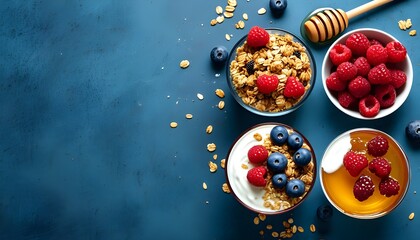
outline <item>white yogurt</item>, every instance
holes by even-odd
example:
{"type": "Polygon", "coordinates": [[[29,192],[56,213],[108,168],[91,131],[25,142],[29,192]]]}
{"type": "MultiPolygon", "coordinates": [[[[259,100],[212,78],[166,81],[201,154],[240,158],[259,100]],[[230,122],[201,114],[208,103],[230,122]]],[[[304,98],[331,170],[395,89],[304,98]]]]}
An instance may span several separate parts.
{"type": "Polygon", "coordinates": [[[346,132],[339,136],[335,139],[332,142],[328,147],[325,152],[321,163],[321,169],[327,173],[332,173],[338,170],[343,164],[343,158],[346,153],[351,149],[351,141],[350,132],[346,132]]]}

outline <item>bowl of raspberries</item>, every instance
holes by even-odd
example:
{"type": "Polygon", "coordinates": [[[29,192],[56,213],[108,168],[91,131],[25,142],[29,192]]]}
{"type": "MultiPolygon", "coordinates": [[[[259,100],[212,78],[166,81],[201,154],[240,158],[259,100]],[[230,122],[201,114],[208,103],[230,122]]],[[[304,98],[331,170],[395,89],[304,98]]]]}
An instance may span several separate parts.
{"type": "Polygon", "coordinates": [[[293,128],[284,124],[271,122],[256,125],[246,130],[235,140],[230,149],[226,158],[226,173],[227,181],[230,191],[237,200],[245,207],[255,212],[270,215],[284,213],[293,209],[302,203],[312,189],[316,181],[317,167],[315,154],[311,145],[308,140],[304,135],[293,128]]]}
{"type": "Polygon", "coordinates": [[[309,48],[295,35],[285,30],[274,28],[263,28],[259,26],[253,26],[234,46],[231,51],[227,62],[226,71],[227,81],[230,91],[237,102],[243,107],[249,111],[262,116],[270,116],[274,117],[284,115],[293,111],[300,107],[309,96],[315,83],[316,69],[315,62],[309,48]]]}
{"type": "Polygon", "coordinates": [[[322,69],[322,76],[324,89],[328,97],[335,106],[343,112],[351,116],[356,118],[369,120],[382,118],[394,112],[402,105],[409,95],[412,86],[413,78],[413,73],[412,64],[404,44],[386,32],[377,29],[367,28],[362,28],[351,31],[343,35],[332,44],[324,57],[322,69]]]}

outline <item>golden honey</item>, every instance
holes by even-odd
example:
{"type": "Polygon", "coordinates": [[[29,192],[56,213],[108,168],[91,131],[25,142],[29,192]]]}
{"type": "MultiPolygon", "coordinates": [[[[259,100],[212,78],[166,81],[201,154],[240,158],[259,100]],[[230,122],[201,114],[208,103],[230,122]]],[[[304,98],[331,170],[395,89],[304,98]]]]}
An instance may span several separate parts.
{"type": "MultiPolygon", "coordinates": [[[[366,143],[371,139],[380,134],[388,140],[389,148],[387,152],[384,156],[391,164],[391,171],[390,176],[396,179],[400,185],[400,189],[397,195],[389,197],[380,194],[379,189],[379,185],[380,179],[366,168],[362,171],[360,175],[367,175],[371,177],[375,185],[375,189],[373,195],[366,200],[361,202],[356,199],[353,194],[353,187],[358,177],[352,177],[342,165],[336,172],[328,173],[321,169],[321,179],[324,191],[332,203],[334,205],[345,214],[360,218],[372,218],[382,216],[389,212],[399,204],[404,197],[408,187],[409,181],[409,169],[408,162],[404,153],[397,143],[387,135],[371,130],[363,130],[354,131],[350,133],[351,145],[351,150],[365,154],[367,150],[366,143]]],[[[373,159],[371,155],[366,154],[369,161],[373,159]]],[[[342,156],[338,156],[338,160],[342,161],[342,156]]]]}

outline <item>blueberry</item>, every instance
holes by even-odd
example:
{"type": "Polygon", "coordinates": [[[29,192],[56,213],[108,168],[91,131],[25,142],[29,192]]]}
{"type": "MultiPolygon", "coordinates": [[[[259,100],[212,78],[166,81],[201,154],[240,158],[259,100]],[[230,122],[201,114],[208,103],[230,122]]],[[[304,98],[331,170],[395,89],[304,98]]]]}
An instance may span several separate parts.
{"type": "Polygon", "coordinates": [[[285,144],[287,140],[289,135],[287,130],[285,127],[281,126],[274,126],[270,133],[270,137],[274,144],[279,145],[279,146],[285,144]]]}
{"type": "Polygon", "coordinates": [[[405,130],[406,132],[407,137],[415,143],[420,143],[420,120],[414,120],[407,125],[405,130]]]}
{"type": "Polygon", "coordinates": [[[322,205],[317,208],[317,217],[321,220],[326,221],[330,219],[332,217],[333,213],[333,208],[328,204],[324,204],[326,205],[322,205]]]}
{"type": "Polygon", "coordinates": [[[270,0],[269,5],[270,9],[273,14],[274,15],[278,16],[282,15],[285,10],[287,6],[287,0],[270,0]]]}
{"type": "Polygon", "coordinates": [[[252,60],[246,63],[246,69],[248,74],[251,75],[255,72],[254,65],[254,60],[252,60]]]}
{"type": "Polygon", "coordinates": [[[305,191],[305,185],[303,181],[299,179],[292,179],[288,181],[286,185],[286,194],[290,197],[295,198],[299,197],[303,195],[305,191]]]}
{"type": "Polygon", "coordinates": [[[294,153],[293,157],[293,161],[294,161],[296,165],[301,166],[305,166],[310,162],[312,157],[311,153],[308,149],[304,148],[300,148],[294,153]]]}
{"type": "Polygon", "coordinates": [[[216,47],[215,47],[211,50],[210,57],[213,63],[218,64],[216,65],[221,65],[226,62],[227,59],[229,54],[227,48],[223,46],[218,46],[216,47]]]}
{"type": "Polygon", "coordinates": [[[272,180],[272,184],[273,182],[274,187],[278,188],[282,188],[286,185],[287,181],[287,177],[286,174],[282,173],[278,173],[278,174],[273,175],[272,180]]]}
{"type": "Polygon", "coordinates": [[[302,147],[303,143],[303,139],[301,135],[297,133],[293,132],[295,133],[290,134],[287,140],[288,145],[292,150],[296,150],[302,147]]]}
{"type": "Polygon", "coordinates": [[[278,152],[274,152],[270,154],[267,160],[267,165],[268,169],[274,173],[276,173],[284,171],[287,165],[288,161],[288,160],[284,154],[278,152]]]}

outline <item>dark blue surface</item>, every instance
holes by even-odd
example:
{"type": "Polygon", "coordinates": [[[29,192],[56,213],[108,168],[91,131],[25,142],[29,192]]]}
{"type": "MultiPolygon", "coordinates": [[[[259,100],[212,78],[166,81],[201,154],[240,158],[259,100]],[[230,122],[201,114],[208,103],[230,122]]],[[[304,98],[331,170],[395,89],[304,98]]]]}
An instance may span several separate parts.
{"type": "MultiPolygon", "coordinates": [[[[225,45],[228,49],[254,25],[277,27],[299,34],[299,24],[307,13],[319,7],[331,7],[349,10],[368,1],[320,1],[291,0],[282,18],[274,18],[268,13],[261,16],[256,13],[261,6],[269,10],[268,0],[239,0],[234,18],[211,28],[209,21],[216,17],[215,6],[226,6],[226,0],[209,1],[203,0],[158,1],[147,0],[49,1],[34,0],[22,1],[4,0],[0,5],[0,212],[0,239],[260,239],[258,231],[270,223],[275,231],[283,231],[282,222],[292,216],[296,224],[305,228],[305,232],[296,235],[296,239],[394,239],[403,234],[405,239],[417,239],[420,210],[418,191],[420,180],[420,149],[409,144],[404,133],[405,124],[414,119],[419,119],[420,85],[417,80],[420,73],[419,36],[412,37],[398,28],[397,20],[411,18],[415,29],[420,30],[419,0],[408,0],[387,6],[351,21],[349,28],[371,27],[385,30],[399,39],[407,48],[413,63],[414,77],[412,92],[401,109],[386,118],[374,121],[354,120],[338,111],[329,101],[323,91],[320,70],[317,74],[317,83],[308,101],[296,111],[284,117],[272,118],[256,116],[241,108],[228,93],[224,70],[211,68],[209,53],[215,45],[225,45]],[[316,222],[316,207],[326,202],[318,181],[306,202],[290,214],[268,217],[266,221],[255,226],[253,219],[256,215],[243,207],[230,195],[223,192],[221,187],[225,180],[223,168],[210,174],[207,164],[214,154],[206,151],[206,144],[213,142],[217,145],[218,163],[226,154],[232,142],[242,131],[255,124],[269,121],[277,121],[295,127],[311,141],[319,160],[330,141],[344,131],[358,127],[371,127],[387,132],[400,142],[409,157],[412,172],[410,189],[402,204],[391,214],[376,220],[354,220],[335,211],[329,226],[316,222]],[[218,87],[225,91],[226,108],[220,111],[216,106],[220,99],[213,93],[218,87]],[[245,11],[249,18],[244,30],[236,30],[234,25],[245,11]],[[186,58],[192,63],[188,69],[181,69],[178,62],[186,58]],[[205,134],[205,127],[210,124],[214,126],[213,134],[205,134]],[[316,223],[317,233],[311,233],[308,226],[316,223]],[[173,120],[180,125],[175,130],[168,127],[173,120]],[[413,211],[419,216],[409,222],[408,216],[413,211]],[[231,42],[225,40],[225,33],[233,35],[231,42]],[[202,102],[196,98],[197,92],[204,95],[202,102]],[[202,182],[207,182],[208,190],[202,190],[202,182]],[[193,114],[192,120],[184,118],[187,113],[193,114]]],[[[312,48],[319,70],[326,50],[325,48],[312,48]]],[[[263,239],[272,239],[268,229],[263,239]]]]}

